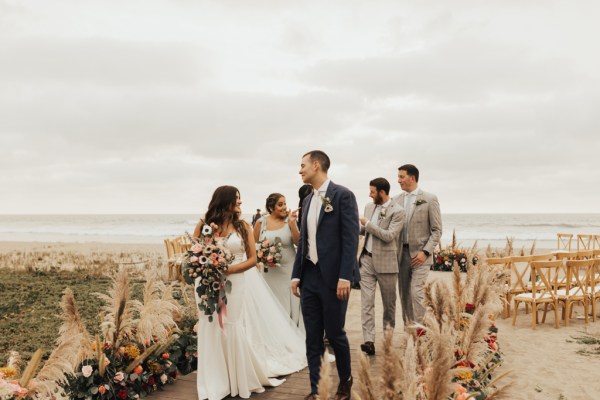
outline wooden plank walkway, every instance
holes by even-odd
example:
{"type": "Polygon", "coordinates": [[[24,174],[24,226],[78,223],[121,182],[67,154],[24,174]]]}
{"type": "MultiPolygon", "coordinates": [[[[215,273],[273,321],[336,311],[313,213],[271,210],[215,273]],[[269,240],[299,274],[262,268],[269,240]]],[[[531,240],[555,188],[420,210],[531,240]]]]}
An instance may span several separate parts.
{"type": "MultiPolygon", "coordinates": [[[[286,381],[280,386],[273,388],[266,388],[265,393],[253,394],[251,398],[255,400],[290,400],[303,399],[310,391],[308,367],[301,371],[286,377],[286,381]]],[[[362,334],[360,311],[360,291],[353,290],[350,298],[346,324],[351,350],[353,375],[356,386],[359,369],[359,362],[360,345],[363,341],[362,334]]],[[[165,386],[165,390],[153,393],[149,398],[153,400],[188,400],[197,399],[196,376],[195,372],[179,378],[174,384],[165,386]]],[[[376,292],[376,345],[377,355],[368,358],[371,363],[371,372],[378,375],[383,354],[382,313],[383,311],[379,292],[376,292]]],[[[396,344],[403,333],[402,319],[399,300],[397,300],[397,327],[394,340],[396,344]]],[[[338,380],[335,365],[331,364],[332,390],[336,391],[338,380]]]]}

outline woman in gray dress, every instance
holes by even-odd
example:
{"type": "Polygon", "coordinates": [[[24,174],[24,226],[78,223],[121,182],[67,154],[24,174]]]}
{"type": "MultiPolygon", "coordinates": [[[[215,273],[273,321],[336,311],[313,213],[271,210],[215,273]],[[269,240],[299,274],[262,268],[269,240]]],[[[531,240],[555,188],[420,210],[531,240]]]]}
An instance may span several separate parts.
{"type": "Polygon", "coordinates": [[[291,294],[290,287],[291,275],[296,252],[294,245],[298,242],[300,233],[296,222],[297,216],[297,211],[291,212],[287,207],[285,196],[279,193],[273,193],[266,199],[266,209],[269,214],[259,219],[254,226],[254,238],[257,243],[267,239],[273,242],[282,242],[282,251],[281,266],[269,268],[262,275],[274,294],[296,325],[301,324],[300,300],[291,294]]]}

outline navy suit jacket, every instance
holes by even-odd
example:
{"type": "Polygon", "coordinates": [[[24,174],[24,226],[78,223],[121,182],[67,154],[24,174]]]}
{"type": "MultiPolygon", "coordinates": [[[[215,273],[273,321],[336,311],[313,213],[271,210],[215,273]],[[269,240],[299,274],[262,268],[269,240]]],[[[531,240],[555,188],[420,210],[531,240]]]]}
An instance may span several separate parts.
{"type": "MultiPolygon", "coordinates": [[[[329,212],[324,212],[324,205],[320,210],[316,236],[319,269],[325,284],[331,288],[336,288],[340,278],[352,282],[359,279],[357,275],[357,264],[356,255],[358,247],[358,239],[360,230],[359,223],[358,207],[354,194],[348,189],[330,181],[325,197],[330,199],[333,210],[329,212]]],[[[292,274],[292,279],[300,279],[300,286],[302,286],[302,278],[308,251],[307,220],[311,200],[314,194],[310,194],[303,201],[302,227],[292,274]]]]}

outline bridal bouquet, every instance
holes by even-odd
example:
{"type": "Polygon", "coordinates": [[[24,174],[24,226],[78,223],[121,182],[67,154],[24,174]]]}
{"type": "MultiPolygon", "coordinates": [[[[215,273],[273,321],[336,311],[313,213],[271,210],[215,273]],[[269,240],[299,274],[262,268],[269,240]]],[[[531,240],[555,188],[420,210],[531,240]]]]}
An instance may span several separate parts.
{"type": "Polygon", "coordinates": [[[223,240],[215,232],[217,227],[214,223],[209,226],[205,224],[197,241],[191,238],[192,245],[184,259],[183,266],[183,275],[187,284],[194,284],[199,277],[196,289],[199,299],[198,307],[204,314],[209,316],[208,321],[212,322],[214,313],[217,312],[220,325],[223,329],[223,317],[226,313],[227,298],[226,294],[231,292],[232,285],[226,274],[228,267],[234,258],[230,251],[223,244],[223,240]]]}
{"type": "Polygon", "coordinates": [[[257,243],[257,264],[266,274],[269,268],[277,267],[281,267],[280,263],[282,256],[282,252],[283,246],[281,242],[280,238],[276,237],[273,241],[266,239],[262,240],[261,242],[257,243]]]}

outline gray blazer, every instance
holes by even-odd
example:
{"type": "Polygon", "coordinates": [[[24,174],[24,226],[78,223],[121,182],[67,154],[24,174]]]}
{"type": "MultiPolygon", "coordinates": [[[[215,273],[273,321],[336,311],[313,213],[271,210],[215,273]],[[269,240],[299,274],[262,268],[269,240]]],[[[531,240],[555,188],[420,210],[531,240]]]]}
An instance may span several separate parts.
{"type": "MultiPolygon", "coordinates": [[[[385,216],[380,218],[375,223],[369,222],[366,226],[361,226],[360,234],[365,236],[368,232],[372,237],[372,251],[373,267],[377,273],[398,273],[398,258],[402,252],[398,252],[398,237],[402,229],[404,221],[404,210],[402,206],[392,201],[386,209],[385,216]]],[[[371,203],[366,205],[364,214],[366,219],[370,220],[375,210],[375,204],[371,203]]]]}
{"type": "MultiPolygon", "coordinates": [[[[407,220],[409,252],[411,257],[415,257],[418,252],[422,250],[427,251],[430,255],[424,264],[432,264],[434,248],[438,245],[442,234],[442,223],[440,207],[437,197],[433,194],[417,189],[417,194],[415,204],[412,208],[410,215],[406,216],[407,220]]],[[[403,193],[394,197],[393,201],[399,203],[403,208],[406,194],[404,191],[403,193]]],[[[398,244],[399,248],[402,246],[401,239],[403,235],[398,235],[398,244]]],[[[398,252],[400,262],[402,251],[398,252]]]]}

